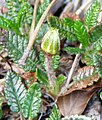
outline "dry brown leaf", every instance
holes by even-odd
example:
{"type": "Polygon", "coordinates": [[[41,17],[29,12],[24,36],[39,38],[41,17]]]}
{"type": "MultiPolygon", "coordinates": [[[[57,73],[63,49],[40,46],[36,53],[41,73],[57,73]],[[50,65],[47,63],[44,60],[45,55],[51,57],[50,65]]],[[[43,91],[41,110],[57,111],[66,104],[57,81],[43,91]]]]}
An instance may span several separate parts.
{"type": "Polygon", "coordinates": [[[74,91],[83,89],[93,85],[94,83],[98,82],[99,78],[100,78],[98,74],[93,74],[94,72],[94,67],[90,66],[86,66],[84,67],[79,69],[75,76],[74,75],[74,79],[80,79],[73,82],[74,83],[69,84],[69,88],[65,94],[64,92],[64,95],[68,94],[74,91]]]}
{"type": "Polygon", "coordinates": [[[74,82],[69,85],[70,87],[67,92],[67,94],[70,93],[75,90],[79,90],[85,88],[89,86],[91,86],[95,83],[93,82],[98,82],[99,78],[100,78],[98,74],[94,73],[94,67],[90,66],[86,66],[84,67],[79,69],[75,76],[73,77],[74,81],[74,82]]]}
{"type": "Polygon", "coordinates": [[[94,73],[95,75],[95,68],[92,66],[86,66],[82,68],[79,68],[77,73],[74,75],[73,80],[76,80],[77,81],[81,79],[87,78],[93,75],[94,73]]]}
{"type": "Polygon", "coordinates": [[[101,88],[102,88],[102,80],[101,80],[97,83],[94,84],[96,85],[91,86],[81,90],[77,90],[72,92],[68,92],[64,95],[59,97],[58,98],[57,102],[61,113],[62,115],[66,116],[78,114],[82,114],[86,107],[90,99],[94,94],[95,92],[101,88]]]}
{"type": "MultiPolygon", "coordinates": [[[[84,88],[87,88],[88,86],[92,86],[93,84],[99,80],[99,75],[97,74],[95,75],[90,78],[77,82],[76,82],[68,89],[67,94],[68,94],[76,90],[80,90],[84,88]]],[[[65,94],[66,94],[66,93],[65,92],[65,94]]]]}
{"type": "Polygon", "coordinates": [[[96,91],[89,92],[83,91],[75,91],[65,96],[61,97],[59,97],[58,101],[58,105],[61,113],[63,116],[67,116],[68,114],[68,116],[77,114],[81,114],[84,110],[88,102],[92,96],[96,91]]]}
{"type": "Polygon", "coordinates": [[[37,81],[36,75],[36,72],[26,72],[28,73],[24,73],[22,76],[23,79],[27,80],[31,78],[32,76],[35,80],[36,79],[35,81],[37,81]]]}
{"type": "Polygon", "coordinates": [[[23,79],[29,81],[31,83],[27,86],[29,89],[30,85],[31,85],[35,82],[37,81],[36,72],[30,72],[28,73],[24,73],[22,76],[23,79]]]}

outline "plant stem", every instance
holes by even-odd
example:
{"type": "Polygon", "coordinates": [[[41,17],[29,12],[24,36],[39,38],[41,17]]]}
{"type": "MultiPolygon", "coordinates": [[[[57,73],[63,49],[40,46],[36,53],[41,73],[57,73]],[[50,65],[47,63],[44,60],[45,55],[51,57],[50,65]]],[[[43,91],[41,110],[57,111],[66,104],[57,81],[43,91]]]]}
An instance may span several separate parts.
{"type": "Polygon", "coordinates": [[[56,78],[55,73],[52,67],[52,56],[48,54],[45,54],[45,58],[46,66],[46,71],[47,73],[50,86],[53,88],[56,86],[55,80],[56,78]]]}
{"type": "Polygon", "coordinates": [[[39,31],[43,23],[43,22],[47,15],[49,11],[53,5],[57,0],[53,0],[49,5],[41,17],[32,35],[30,36],[28,45],[22,57],[19,62],[20,65],[25,65],[25,62],[27,58],[29,55],[31,49],[34,44],[35,41],[39,31]]]}
{"type": "MultiPolygon", "coordinates": [[[[67,79],[66,83],[64,87],[62,87],[60,94],[64,94],[67,90],[67,89],[69,86],[69,84],[72,78],[73,72],[74,74],[75,69],[78,64],[80,60],[80,54],[77,54],[75,58],[69,73],[67,79]]],[[[79,48],[82,48],[82,44],[80,44],[79,48]]]]}
{"type": "MultiPolygon", "coordinates": [[[[30,33],[30,37],[32,35],[36,25],[36,18],[37,10],[39,2],[39,0],[36,0],[34,6],[33,17],[31,26],[30,33]]],[[[30,39],[29,40],[30,42],[30,39]]]]}
{"type": "Polygon", "coordinates": [[[90,4],[93,0],[87,0],[87,2],[80,7],[76,12],[77,16],[78,15],[90,4]]]}

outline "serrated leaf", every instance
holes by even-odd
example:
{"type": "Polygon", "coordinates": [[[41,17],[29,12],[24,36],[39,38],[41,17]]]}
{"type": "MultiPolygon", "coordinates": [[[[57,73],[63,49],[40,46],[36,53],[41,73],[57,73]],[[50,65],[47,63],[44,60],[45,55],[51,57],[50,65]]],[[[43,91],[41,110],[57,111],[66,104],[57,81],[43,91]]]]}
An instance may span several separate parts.
{"type": "Polygon", "coordinates": [[[83,47],[87,47],[89,44],[89,35],[85,27],[81,21],[77,20],[74,22],[74,30],[77,37],[80,42],[82,43],[83,47]]]}
{"type": "Polygon", "coordinates": [[[64,50],[65,51],[71,54],[83,54],[85,51],[86,50],[75,47],[65,47],[64,50]]]}
{"type": "Polygon", "coordinates": [[[93,49],[97,50],[98,51],[102,50],[102,35],[97,41],[93,43],[93,49]]]}
{"type": "Polygon", "coordinates": [[[23,4],[19,12],[18,11],[17,20],[16,21],[19,26],[20,27],[23,21],[21,20],[24,20],[25,15],[29,8],[29,4],[23,4]]]}
{"type": "Polygon", "coordinates": [[[48,119],[46,120],[60,120],[61,119],[60,116],[60,112],[56,104],[55,104],[48,119]]]}
{"type": "Polygon", "coordinates": [[[94,26],[93,30],[90,31],[90,36],[91,34],[90,38],[91,36],[91,41],[92,43],[95,42],[102,37],[102,25],[99,25],[95,27],[94,26]]]}
{"type": "Polygon", "coordinates": [[[89,78],[95,74],[95,70],[94,67],[90,66],[85,66],[87,67],[84,67],[78,70],[78,71],[74,77],[73,78],[74,81],[79,81],[84,80],[88,78],[89,78]]]}
{"type": "Polygon", "coordinates": [[[18,0],[11,0],[13,1],[9,0],[6,0],[6,3],[8,11],[7,15],[9,19],[11,19],[17,23],[18,12],[19,14],[20,10],[23,11],[21,10],[25,5],[26,15],[24,10],[23,13],[24,11],[24,14],[23,25],[26,21],[27,24],[31,23],[32,18],[32,14],[33,10],[29,2],[27,1],[29,0],[22,0],[16,1],[18,0]]]}
{"type": "MultiPolygon", "coordinates": [[[[9,32],[9,37],[7,42],[7,46],[9,54],[9,55],[14,61],[14,62],[18,64],[20,59],[21,58],[23,54],[25,49],[26,49],[28,42],[28,38],[25,36],[16,35],[14,32],[9,32]]],[[[25,65],[22,67],[27,71],[35,71],[36,65],[37,63],[38,65],[39,60],[38,62],[37,57],[34,62],[33,58],[35,54],[35,50],[33,50],[35,49],[31,50],[30,54],[27,60],[25,65]]]]}
{"type": "Polygon", "coordinates": [[[33,10],[29,2],[27,1],[29,0],[17,0],[19,1],[15,0],[10,1],[12,0],[6,0],[6,4],[8,11],[7,15],[7,19],[14,21],[15,23],[19,25],[20,23],[20,32],[21,34],[25,34],[26,30],[27,30],[28,33],[29,31],[32,19],[32,16],[33,10]]]}
{"type": "Polygon", "coordinates": [[[50,0],[44,0],[43,2],[39,7],[37,13],[36,23],[38,23],[38,22],[41,17],[43,13],[46,9],[50,3],[50,0]]]}
{"type": "Polygon", "coordinates": [[[91,30],[89,29],[97,25],[97,21],[100,9],[100,4],[99,0],[94,0],[94,1],[90,7],[86,14],[86,18],[84,24],[85,22],[85,26],[86,24],[89,30],[91,30]]]}
{"type": "Polygon", "coordinates": [[[5,90],[5,94],[7,101],[8,99],[8,105],[10,105],[10,109],[14,112],[22,112],[22,104],[24,100],[26,92],[26,90],[24,86],[21,81],[22,80],[21,77],[20,77],[16,74],[10,71],[11,72],[8,72],[6,76],[5,88],[4,92],[5,90]]]}
{"type": "Polygon", "coordinates": [[[94,55],[93,56],[93,62],[96,69],[96,70],[101,78],[102,78],[102,56],[96,54],[94,55]]]}
{"type": "Polygon", "coordinates": [[[30,86],[30,88],[29,88],[24,100],[22,110],[23,108],[23,113],[24,117],[29,119],[30,120],[35,119],[33,118],[37,117],[37,115],[40,109],[41,103],[41,90],[39,84],[35,82],[35,83],[30,86]]]}
{"type": "Polygon", "coordinates": [[[86,66],[84,67],[79,69],[77,73],[75,73],[77,74],[73,76],[74,83],[73,81],[73,83],[70,87],[69,91],[77,90],[81,89],[86,88],[89,86],[91,86],[96,82],[98,82],[99,78],[100,78],[98,74],[96,72],[94,67],[90,66],[86,66]]]}
{"type": "Polygon", "coordinates": [[[79,88],[77,89],[82,88],[80,89],[85,88],[88,86],[91,86],[95,83],[93,82],[97,82],[98,81],[100,77],[99,76],[96,72],[95,68],[91,66],[86,66],[84,67],[79,69],[75,76],[74,75],[73,79],[76,83],[73,84],[71,88],[71,89],[75,88],[73,89],[77,88],[75,89],[79,88]]]}
{"type": "Polygon", "coordinates": [[[64,19],[60,19],[56,17],[52,16],[50,17],[49,18],[49,25],[54,28],[59,29],[59,31],[61,38],[67,38],[68,40],[75,41],[77,40],[76,36],[74,32],[73,27],[74,23],[73,20],[72,20],[68,18],[64,19]]]}
{"type": "Polygon", "coordinates": [[[46,73],[47,72],[45,72],[42,70],[38,68],[36,70],[36,74],[37,78],[41,84],[48,85],[48,77],[46,73]]]}
{"type": "Polygon", "coordinates": [[[60,55],[54,55],[56,56],[52,56],[52,63],[53,65],[52,66],[54,70],[57,70],[60,64],[60,55]]]}
{"type": "Polygon", "coordinates": [[[13,21],[3,17],[4,16],[0,16],[0,28],[2,28],[6,30],[13,30],[14,31],[18,34],[20,34],[19,28],[17,24],[13,22],[13,21]]]}
{"type": "Polygon", "coordinates": [[[93,62],[93,56],[95,51],[94,50],[90,50],[90,48],[88,47],[84,54],[83,58],[82,59],[83,63],[84,63],[89,66],[93,66],[94,65],[93,62]]]}

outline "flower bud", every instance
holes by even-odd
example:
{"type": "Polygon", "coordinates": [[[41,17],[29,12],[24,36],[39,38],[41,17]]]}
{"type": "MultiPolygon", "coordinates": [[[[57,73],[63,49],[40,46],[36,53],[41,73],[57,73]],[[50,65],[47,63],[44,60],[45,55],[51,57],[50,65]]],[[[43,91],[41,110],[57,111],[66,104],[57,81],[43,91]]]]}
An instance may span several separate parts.
{"type": "Polygon", "coordinates": [[[59,36],[58,29],[55,29],[51,28],[44,36],[42,40],[42,42],[41,47],[43,51],[49,54],[53,55],[57,54],[57,53],[60,49],[60,41],[59,36]]]}

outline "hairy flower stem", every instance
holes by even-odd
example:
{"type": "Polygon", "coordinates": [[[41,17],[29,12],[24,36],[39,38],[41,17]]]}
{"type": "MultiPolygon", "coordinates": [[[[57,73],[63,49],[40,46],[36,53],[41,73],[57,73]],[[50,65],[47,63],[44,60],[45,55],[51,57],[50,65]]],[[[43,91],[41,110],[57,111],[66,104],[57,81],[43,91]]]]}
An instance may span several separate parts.
{"type": "Polygon", "coordinates": [[[55,73],[52,67],[52,56],[48,54],[45,54],[45,58],[46,66],[46,70],[48,77],[49,83],[52,88],[53,89],[56,85],[55,79],[56,79],[55,73]]]}

